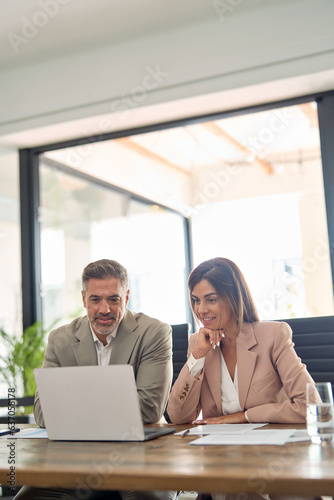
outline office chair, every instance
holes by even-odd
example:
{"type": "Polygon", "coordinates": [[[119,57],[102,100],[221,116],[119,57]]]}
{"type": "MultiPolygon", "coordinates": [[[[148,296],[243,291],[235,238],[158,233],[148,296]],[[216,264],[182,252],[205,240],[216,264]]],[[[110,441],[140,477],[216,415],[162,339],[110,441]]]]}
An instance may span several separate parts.
{"type": "Polygon", "coordinates": [[[187,359],[188,342],[190,331],[190,323],[184,323],[182,324],[171,325],[172,329],[173,353],[173,385],[181,370],[187,359]]]}
{"type": "MultiPolygon", "coordinates": [[[[179,324],[171,325],[172,329],[173,357],[173,372],[172,387],[181,370],[187,359],[188,342],[190,331],[190,323],[179,324]]],[[[172,423],[171,422],[168,415],[165,409],[164,417],[168,423],[172,423]]]]}
{"type": "MultiPolygon", "coordinates": [[[[15,398],[16,403],[16,407],[26,407],[33,406],[34,402],[34,396],[24,396],[26,397],[15,398]]],[[[23,423],[29,423],[28,415],[16,415],[15,418],[15,422],[16,424],[23,423]]],[[[2,398],[4,399],[0,399],[0,408],[7,408],[8,406],[8,398],[2,398]]],[[[3,415],[1,416],[0,417],[0,424],[7,424],[8,422],[8,417],[7,415],[3,415]]]]}
{"type": "Polygon", "coordinates": [[[283,321],[289,324],[293,331],[292,340],[295,345],[295,349],[298,355],[306,366],[308,371],[315,382],[331,382],[334,391],[334,316],[323,316],[325,317],[301,318],[288,319],[283,321]]]}

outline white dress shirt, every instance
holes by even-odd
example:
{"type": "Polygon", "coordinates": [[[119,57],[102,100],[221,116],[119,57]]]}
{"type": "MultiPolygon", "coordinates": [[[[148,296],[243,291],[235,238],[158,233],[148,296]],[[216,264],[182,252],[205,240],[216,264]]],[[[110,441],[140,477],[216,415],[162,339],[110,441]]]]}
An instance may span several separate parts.
{"type": "MultiPolygon", "coordinates": [[[[226,365],[223,355],[220,350],[221,360],[221,371],[222,369],[221,384],[222,412],[225,415],[242,411],[239,401],[238,390],[238,381],[237,364],[235,368],[234,381],[232,379],[226,365]]],[[[205,357],[197,359],[191,354],[190,355],[187,362],[189,371],[190,374],[195,377],[203,368],[204,366],[205,357]]]]}
{"type": "Polygon", "coordinates": [[[115,339],[117,332],[118,328],[117,328],[111,333],[106,337],[107,343],[107,345],[103,345],[103,344],[98,338],[90,325],[91,330],[93,338],[97,353],[98,363],[99,366],[105,366],[109,365],[112,348],[113,340],[115,339]]]}

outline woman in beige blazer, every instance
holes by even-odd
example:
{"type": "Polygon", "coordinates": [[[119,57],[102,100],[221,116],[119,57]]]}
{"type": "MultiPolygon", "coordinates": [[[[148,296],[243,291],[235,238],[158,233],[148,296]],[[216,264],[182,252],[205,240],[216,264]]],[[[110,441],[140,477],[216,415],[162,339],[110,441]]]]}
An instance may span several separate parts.
{"type": "Polygon", "coordinates": [[[197,420],[198,423],[241,423],[245,422],[304,423],[306,419],[306,383],[314,382],[294,350],[290,326],[283,322],[259,321],[257,313],[247,284],[239,268],[230,260],[223,258],[216,258],[202,263],[190,274],[188,282],[192,309],[196,317],[202,325],[198,332],[190,336],[187,361],[173,387],[169,398],[168,413],[172,421],[177,424],[195,422],[202,410],[202,420],[197,420]]]}

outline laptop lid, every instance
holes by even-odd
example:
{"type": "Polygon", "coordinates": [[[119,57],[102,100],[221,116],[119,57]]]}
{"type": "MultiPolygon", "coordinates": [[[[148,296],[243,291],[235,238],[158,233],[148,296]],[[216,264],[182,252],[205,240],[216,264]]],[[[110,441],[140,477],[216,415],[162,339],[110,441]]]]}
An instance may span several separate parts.
{"type": "Polygon", "coordinates": [[[50,440],[110,441],[144,441],[145,437],[138,396],[132,365],[110,365],[108,366],[92,366],[45,368],[35,369],[34,372],[47,432],[50,440]]]}

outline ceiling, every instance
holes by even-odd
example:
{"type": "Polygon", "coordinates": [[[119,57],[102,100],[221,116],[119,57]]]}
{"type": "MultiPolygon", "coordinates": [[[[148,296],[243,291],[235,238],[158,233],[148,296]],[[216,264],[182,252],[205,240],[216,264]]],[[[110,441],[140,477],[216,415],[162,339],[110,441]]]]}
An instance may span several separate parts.
{"type": "Polygon", "coordinates": [[[210,0],[139,0],[0,0],[0,69],[9,69],[23,64],[27,64],[47,58],[78,51],[106,44],[118,43],[127,40],[154,33],[204,21],[216,15],[210,0]],[[26,38],[30,37],[29,43],[21,45],[17,55],[13,49],[18,36],[22,36],[22,29],[26,38]],[[37,37],[35,30],[34,25],[40,25],[37,37]]]}
{"type": "MultiPolygon", "coordinates": [[[[0,71],[13,69],[51,58],[106,45],[114,44],[148,35],[208,21],[217,15],[213,8],[214,0],[4,0],[0,0],[0,71]],[[22,35],[24,29],[25,39],[31,33],[29,42],[21,47],[17,54],[13,49],[13,37],[22,35]],[[33,24],[41,24],[37,37],[33,30],[33,24]]],[[[163,121],[188,116],[205,114],[216,110],[217,94],[187,98],[176,102],[160,103],[147,109],[139,107],[131,113],[131,124],[125,120],[121,128],[125,129],[158,122],[163,115],[163,121]]],[[[3,140],[5,144],[26,147],[80,137],[82,129],[95,131],[99,117],[88,117],[84,119],[29,129],[6,136],[3,140]]],[[[195,129],[182,131],[187,137],[189,144],[207,138],[212,147],[223,140],[227,148],[226,154],[235,155],[235,151],[244,156],[248,154],[243,145],[242,131],[228,131],[224,129],[227,120],[223,125],[217,121],[198,128],[201,132],[201,139],[190,138],[190,134],[197,134],[195,129]]],[[[233,89],[224,99],[232,109],[238,106],[248,106],[250,99],[253,103],[271,101],[273,94],[282,99],[291,96],[279,93],[282,86],[279,80],[263,88],[264,84],[255,88],[233,89]]],[[[189,169],[189,159],[184,151],[179,153],[177,160],[168,156],[167,161],[178,164],[182,169],[189,169]]],[[[157,135],[148,146],[149,137],[142,139],[131,139],[132,147],[137,143],[137,147],[148,148],[154,153],[157,135]]],[[[271,0],[248,0],[243,5],[244,10],[275,2],[271,0]]],[[[293,95],[300,93],[301,83],[290,81],[288,90],[293,95]]],[[[202,149],[203,164],[208,156],[202,149]]],[[[163,134],[159,134],[159,142],[163,145],[163,134]]],[[[302,92],[308,93],[309,89],[305,87],[302,92]]],[[[313,85],[312,79],[308,76],[307,80],[313,85]]]]}

